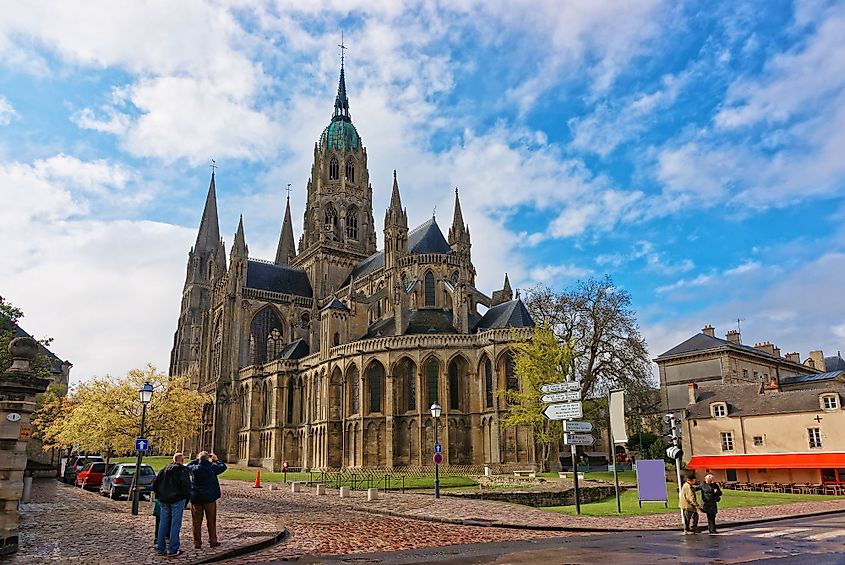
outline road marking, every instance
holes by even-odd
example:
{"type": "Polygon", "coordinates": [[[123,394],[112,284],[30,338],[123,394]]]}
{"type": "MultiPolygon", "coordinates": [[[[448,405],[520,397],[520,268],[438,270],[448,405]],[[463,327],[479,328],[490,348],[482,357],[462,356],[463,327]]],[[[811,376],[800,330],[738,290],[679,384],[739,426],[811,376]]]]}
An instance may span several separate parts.
{"type": "Polygon", "coordinates": [[[771,527],[756,527],[758,528],[739,529],[735,529],[723,532],[721,535],[745,535],[750,534],[756,532],[764,532],[771,531],[771,527]]]}
{"type": "Polygon", "coordinates": [[[811,536],[807,536],[806,540],[818,541],[822,541],[836,538],[845,537],[845,530],[840,529],[836,530],[813,535],[811,536]]]}
{"type": "Polygon", "coordinates": [[[812,528],[787,528],[787,529],[771,531],[767,533],[758,534],[753,537],[762,538],[771,538],[785,536],[803,532],[810,531],[812,528]]]}

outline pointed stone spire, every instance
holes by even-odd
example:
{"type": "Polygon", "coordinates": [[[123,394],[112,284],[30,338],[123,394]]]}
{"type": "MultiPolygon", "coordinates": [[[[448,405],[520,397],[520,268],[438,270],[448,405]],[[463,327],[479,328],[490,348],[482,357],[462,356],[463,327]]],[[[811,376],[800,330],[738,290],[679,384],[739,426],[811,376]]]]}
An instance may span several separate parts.
{"type": "Polygon", "coordinates": [[[196,243],[193,250],[197,253],[201,253],[217,249],[220,239],[217,209],[215,178],[213,171],[211,178],[204,209],[199,228],[196,243]]]}
{"type": "Polygon", "coordinates": [[[503,289],[507,294],[512,295],[512,291],[511,287],[507,273],[505,273],[505,275],[503,289]]]}
{"type": "Polygon", "coordinates": [[[336,99],[334,105],[334,112],[332,121],[342,121],[351,122],[351,118],[349,112],[349,104],[346,91],[344,64],[344,58],[342,54],[340,75],[336,99]]]}
{"type": "Polygon", "coordinates": [[[466,232],[466,227],[463,220],[459,197],[457,186],[455,189],[455,200],[453,222],[448,233],[448,243],[453,246],[460,243],[463,243],[466,232]]]}
{"type": "Polygon", "coordinates": [[[235,236],[231,252],[232,256],[247,257],[248,255],[248,246],[246,246],[243,223],[243,218],[241,214],[238,226],[235,236]]]}
{"type": "Polygon", "coordinates": [[[386,212],[384,226],[395,225],[407,228],[407,215],[402,206],[400,193],[398,185],[397,174],[396,170],[394,170],[392,193],[389,207],[386,212]]]}
{"type": "Polygon", "coordinates": [[[283,265],[289,264],[296,254],[292,224],[289,195],[286,204],[286,209],[275,261],[276,264],[283,265]]]}
{"type": "Polygon", "coordinates": [[[393,182],[391,199],[390,204],[390,209],[397,210],[402,210],[401,201],[398,184],[397,176],[397,172],[394,168],[393,175],[393,182]]]}

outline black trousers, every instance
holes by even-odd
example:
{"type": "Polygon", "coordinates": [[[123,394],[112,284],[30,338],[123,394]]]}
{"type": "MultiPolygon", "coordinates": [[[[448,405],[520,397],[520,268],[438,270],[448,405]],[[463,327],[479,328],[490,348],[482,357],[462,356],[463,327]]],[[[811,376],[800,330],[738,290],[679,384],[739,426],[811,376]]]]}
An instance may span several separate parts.
{"type": "Polygon", "coordinates": [[[716,512],[708,513],[710,512],[706,513],[707,518],[708,530],[709,533],[716,533],[716,512]]]}
{"type": "Polygon", "coordinates": [[[695,508],[690,510],[683,510],[684,525],[685,531],[698,532],[698,523],[699,519],[698,512],[695,508]]]}

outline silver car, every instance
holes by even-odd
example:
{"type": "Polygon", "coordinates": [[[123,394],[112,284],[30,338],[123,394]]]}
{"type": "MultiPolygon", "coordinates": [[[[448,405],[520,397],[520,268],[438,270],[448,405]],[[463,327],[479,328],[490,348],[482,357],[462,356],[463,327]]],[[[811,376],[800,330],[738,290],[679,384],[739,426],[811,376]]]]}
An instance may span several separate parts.
{"type": "MultiPolygon", "coordinates": [[[[109,497],[115,501],[124,496],[128,497],[135,472],[136,467],[136,463],[121,463],[113,466],[107,474],[103,476],[99,491],[101,495],[109,497]]],[[[152,492],[152,484],[156,474],[151,466],[142,463],[139,479],[139,493],[141,496],[148,495],[152,492]]]]}

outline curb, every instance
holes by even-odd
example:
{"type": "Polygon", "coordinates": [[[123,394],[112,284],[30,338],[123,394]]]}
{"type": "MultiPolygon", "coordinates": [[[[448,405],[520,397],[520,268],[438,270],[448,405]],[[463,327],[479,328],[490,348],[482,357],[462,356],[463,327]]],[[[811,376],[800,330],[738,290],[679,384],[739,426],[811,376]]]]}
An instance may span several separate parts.
{"type": "Polygon", "coordinates": [[[249,544],[233,548],[229,550],[201,559],[189,562],[189,565],[196,565],[213,563],[241,556],[261,550],[285,541],[290,538],[290,533],[286,528],[284,530],[271,537],[249,544]]]}
{"type": "MultiPolygon", "coordinates": [[[[533,524],[513,524],[497,521],[489,521],[481,519],[458,519],[407,514],[388,510],[370,509],[363,507],[358,507],[353,510],[371,514],[438,523],[479,527],[497,528],[536,531],[563,532],[610,533],[629,532],[660,532],[680,530],[680,525],[672,527],[641,528],[607,527],[603,528],[584,526],[545,526],[533,524]]],[[[725,522],[718,524],[723,528],[733,528],[756,524],[845,513],[845,509],[829,510],[803,514],[784,515],[762,518],[725,522]]]]}

